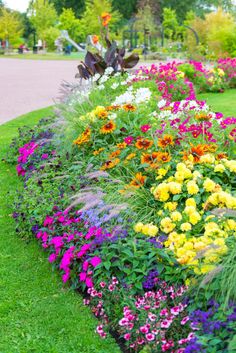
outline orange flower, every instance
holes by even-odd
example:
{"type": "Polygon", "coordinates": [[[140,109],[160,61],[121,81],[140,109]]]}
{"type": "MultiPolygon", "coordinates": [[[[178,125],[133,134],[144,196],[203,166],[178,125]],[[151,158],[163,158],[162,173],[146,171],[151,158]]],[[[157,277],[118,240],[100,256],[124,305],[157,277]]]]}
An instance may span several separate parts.
{"type": "Polygon", "coordinates": [[[217,150],[217,146],[214,144],[207,144],[202,146],[204,146],[205,153],[206,152],[215,152],[217,150]]]}
{"type": "Polygon", "coordinates": [[[99,118],[104,119],[108,117],[108,112],[105,110],[103,110],[99,112],[98,111],[97,115],[99,118]]]}
{"type": "Polygon", "coordinates": [[[128,111],[132,111],[133,112],[137,109],[134,105],[130,104],[125,104],[124,106],[123,104],[123,109],[128,112],[128,111]]]}
{"type": "Polygon", "coordinates": [[[93,151],[93,155],[95,156],[100,154],[105,148],[100,148],[100,149],[93,151]]]}
{"type": "Polygon", "coordinates": [[[170,145],[173,145],[174,143],[173,137],[170,135],[164,135],[163,138],[158,139],[158,146],[162,148],[165,148],[170,145]]]}
{"type": "Polygon", "coordinates": [[[126,148],[127,144],[124,142],[120,143],[119,142],[116,146],[120,149],[122,149],[126,148]]]}
{"type": "Polygon", "coordinates": [[[188,160],[190,155],[192,155],[194,163],[198,163],[200,159],[200,157],[204,155],[206,151],[206,145],[205,145],[200,144],[196,146],[192,146],[192,147],[187,153],[185,150],[183,157],[184,160],[188,160]]]}
{"type": "Polygon", "coordinates": [[[92,37],[92,41],[95,46],[99,41],[99,37],[97,35],[93,35],[92,37]]]}
{"type": "Polygon", "coordinates": [[[114,167],[121,161],[119,160],[121,159],[117,158],[113,160],[110,160],[106,161],[100,169],[100,170],[104,170],[113,168],[114,167]]]}
{"type": "Polygon", "coordinates": [[[170,161],[171,159],[171,155],[167,152],[159,152],[157,158],[158,161],[164,163],[166,163],[170,161]]]}
{"type": "Polygon", "coordinates": [[[158,156],[159,154],[158,152],[154,152],[151,154],[147,154],[143,153],[141,157],[141,162],[142,164],[146,164],[147,163],[151,165],[158,156]]]}
{"type": "Polygon", "coordinates": [[[226,153],[222,152],[218,154],[217,153],[216,159],[219,160],[224,159],[228,159],[228,157],[226,153]]]}
{"type": "Polygon", "coordinates": [[[120,105],[110,105],[112,106],[108,106],[107,105],[106,110],[109,111],[115,110],[115,111],[120,109],[120,105]]]}
{"type": "Polygon", "coordinates": [[[109,154],[109,158],[111,158],[111,159],[118,156],[119,154],[120,156],[121,151],[119,150],[117,150],[109,154]]]}
{"type": "Polygon", "coordinates": [[[102,127],[100,130],[100,131],[102,134],[106,134],[110,133],[114,131],[116,127],[115,123],[111,120],[109,121],[103,126],[102,127]]]}
{"type": "Polygon", "coordinates": [[[91,133],[91,129],[89,128],[87,128],[77,139],[73,141],[73,143],[79,146],[80,145],[86,143],[90,141],[91,133]]]}
{"type": "Polygon", "coordinates": [[[101,15],[102,20],[102,24],[105,28],[107,26],[111,19],[111,15],[109,13],[105,12],[104,11],[101,15]]]}
{"type": "Polygon", "coordinates": [[[195,117],[197,120],[202,121],[209,121],[212,117],[212,116],[203,112],[196,114],[195,117]]]}
{"type": "Polygon", "coordinates": [[[134,158],[136,155],[135,153],[130,153],[126,158],[127,162],[128,161],[134,158]]]}
{"type": "Polygon", "coordinates": [[[147,150],[149,148],[153,145],[153,141],[147,139],[141,138],[135,143],[135,146],[139,149],[143,149],[147,150]]]}
{"type": "Polygon", "coordinates": [[[132,180],[129,185],[135,187],[139,188],[140,187],[143,185],[144,185],[145,181],[147,177],[143,175],[141,174],[143,173],[136,173],[135,177],[132,180]]]}

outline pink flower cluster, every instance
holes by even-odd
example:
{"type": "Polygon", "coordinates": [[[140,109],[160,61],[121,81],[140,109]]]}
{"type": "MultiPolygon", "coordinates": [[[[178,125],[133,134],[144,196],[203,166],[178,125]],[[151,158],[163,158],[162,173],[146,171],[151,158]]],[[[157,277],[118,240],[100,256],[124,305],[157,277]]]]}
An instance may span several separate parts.
{"type": "Polygon", "coordinates": [[[63,273],[62,278],[63,282],[67,282],[70,279],[72,270],[77,269],[76,275],[79,279],[79,281],[84,283],[88,287],[92,287],[93,285],[92,279],[93,271],[101,262],[101,258],[97,256],[93,256],[92,243],[93,239],[106,236],[109,237],[109,233],[104,233],[102,229],[94,226],[87,228],[85,222],[80,217],[80,212],[78,211],[71,213],[65,211],[63,212],[59,211],[51,216],[46,216],[43,224],[43,228],[36,235],[37,239],[40,239],[42,243],[42,247],[50,249],[51,253],[48,259],[51,262],[59,261],[59,268],[63,273]],[[57,234],[61,232],[61,236],[57,234]]]}
{"type": "Polygon", "coordinates": [[[218,67],[223,70],[225,74],[225,78],[228,83],[230,87],[236,87],[236,58],[222,58],[218,60],[218,67]]]}
{"type": "MultiPolygon", "coordinates": [[[[123,318],[116,318],[116,329],[124,339],[130,349],[136,351],[147,344],[152,347],[153,352],[183,353],[185,345],[194,338],[194,334],[191,330],[189,323],[189,318],[186,312],[187,304],[180,301],[187,289],[183,286],[176,288],[173,286],[168,286],[166,282],[157,278],[158,288],[156,291],[150,291],[141,296],[132,297],[129,293],[129,289],[127,289],[126,298],[130,304],[123,307],[123,318]],[[176,330],[176,334],[170,338],[170,330],[179,326],[181,330],[176,330]]],[[[116,278],[113,277],[111,283],[100,282],[100,291],[89,287],[88,292],[90,299],[85,299],[84,303],[92,306],[92,310],[96,316],[101,319],[96,331],[102,338],[105,338],[107,329],[109,331],[110,318],[106,312],[106,300],[112,305],[113,301],[119,300],[122,296],[121,291],[124,290],[119,284],[116,278]]]]}
{"type": "Polygon", "coordinates": [[[16,169],[19,177],[20,175],[24,176],[26,172],[22,165],[26,164],[28,160],[28,157],[33,154],[36,148],[38,148],[38,144],[36,144],[36,143],[32,141],[19,148],[19,152],[18,163],[16,169]]]}

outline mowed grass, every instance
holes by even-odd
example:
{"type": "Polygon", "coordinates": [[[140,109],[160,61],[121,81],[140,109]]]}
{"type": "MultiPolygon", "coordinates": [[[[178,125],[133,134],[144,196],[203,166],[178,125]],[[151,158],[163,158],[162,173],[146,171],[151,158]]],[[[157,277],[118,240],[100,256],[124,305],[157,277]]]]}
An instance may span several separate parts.
{"type": "Polygon", "coordinates": [[[235,116],[236,118],[236,89],[230,89],[232,90],[227,90],[223,93],[209,93],[199,94],[197,98],[200,100],[206,100],[207,104],[213,107],[214,112],[220,112],[224,113],[224,115],[228,117],[231,116],[235,116]]]}
{"type": "Polygon", "coordinates": [[[63,286],[60,277],[56,272],[52,272],[52,268],[47,259],[47,254],[43,252],[36,241],[27,243],[19,238],[15,232],[15,225],[12,216],[12,205],[17,189],[23,190],[22,183],[16,175],[15,167],[2,161],[13,137],[17,135],[17,127],[24,125],[33,126],[40,118],[48,116],[53,112],[51,107],[27,114],[10,122],[0,126],[0,257],[0,353],[116,353],[121,352],[113,339],[102,340],[94,333],[97,321],[93,316],[89,308],[83,306],[81,296],[63,286]]]}

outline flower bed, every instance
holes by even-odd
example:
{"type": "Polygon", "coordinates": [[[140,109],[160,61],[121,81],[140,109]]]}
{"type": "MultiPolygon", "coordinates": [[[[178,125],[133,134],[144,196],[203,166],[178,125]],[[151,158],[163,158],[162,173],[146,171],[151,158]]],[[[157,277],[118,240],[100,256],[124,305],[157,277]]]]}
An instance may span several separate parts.
{"type": "MultiPolygon", "coordinates": [[[[127,352],[227,352],[235,343],[235,286],[233,277],[236,273],[235,263],[236,205],[236,119],[211,110],[205,102],[196,100],[196,89],[193,82],[175,64],[171,64],[142,68],[132,75],[116,73],[109,67],[102,77],[95,77],[96,84],[91,91],[78,100],[79,93],[70,94],[60,113],[65,119],[54,122],[44,122],[33,131],[21,131],[19,139],[12,144],[14,151],[20,145],[17,172],[23,178],[25,189],[16,202],[15,216],[20,236],[30,238],[30,230],[49,254],[49,260],[61,274],[62,280],[84,294],[84,303],[91,306],[92,311],[99,319],[97,333],[104,339],[109,331],[116,332],[127,352]]],[[[199,64],[193,63],[195,69],[205,74],[205,69],[199,64]]]]}

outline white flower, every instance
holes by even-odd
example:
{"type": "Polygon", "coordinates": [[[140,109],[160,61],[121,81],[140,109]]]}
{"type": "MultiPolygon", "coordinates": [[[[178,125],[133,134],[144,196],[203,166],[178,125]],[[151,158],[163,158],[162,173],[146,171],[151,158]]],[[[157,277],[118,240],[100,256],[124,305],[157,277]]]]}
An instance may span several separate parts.
{"type": "Polygon", "coordinates": [[[115,70],[111,67],[107,67],[105,71],[106,76],[107,75],[109,75],[115,70]]]}
{"type": "Polygon", "coordinates": [[[114,77],[118,77],[122,74],[120,72],[116,72],[114,75],[114,77]]]}
{"type": "Polygon", "coordinates": [[[109,118],[113,120],[115,120],[117,118],[117,114],[115,113],[111,113],[110,115],[109,113],[109,118]]]}
{"type": "Polygon", "coordinates": [[[102,84],[96,87],[100,90],[102,90],[106,87],[102,84]]]}
{"type": "Polygon", "coordinates": [[[99,81],[100,84],[101,82],[101,84],[106,82],[109,78],[109,76],[105,75],[103,75],[99,81]]]}
{"type": "Polygon", "coordinates": [[[93,80],[96,82],[100,77],[100,74],[96,73],[98,74],[96,74],[93,76],[93,80]]]}
{"type": "Polygon", "coordinates": [[[149,101],[151,97],[152,93],[149,88],[140,88],[136,91],[135,98],[135,103],[139,104],[140,103],[149,101]]]}
{"type": "Polygon", "coordinates": [[[163,99],[159,101],[157,105],[158,105],[158,109],[159,107],[160,109],[164,107],[166,105],[166,101],[167,100],[163,99]]]}
{"type": "Polygon", "coordinates": [[[111,89],[115,90],[119,85],[120,84],[115,82],[111,85],[111,89]]]}
{"type": "Polygon", "coordinates": [[[125,93],[117,97],[116,98],[116,99],[113,104],[114,105],[120,105],[124,104],[131,103],[134,101],[134,94],[133,96],[132,92],[125,92],[125,93]]]}

